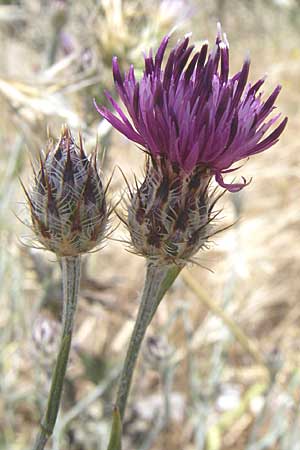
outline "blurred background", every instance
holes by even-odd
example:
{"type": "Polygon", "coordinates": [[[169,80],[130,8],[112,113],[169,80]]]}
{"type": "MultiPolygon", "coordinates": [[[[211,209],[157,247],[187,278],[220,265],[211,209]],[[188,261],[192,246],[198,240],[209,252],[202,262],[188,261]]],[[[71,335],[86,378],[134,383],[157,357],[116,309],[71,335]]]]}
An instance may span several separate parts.
{"type": "MultiPolygon", "coordinates": [[[[290,115],[287,129],[277,146],[249,160],[235,176],[253,177],[251,184],[239,194],[226,193],[222,200],[223,211],[220,228],[236,221],[236,225],[214,237],[209,249],[198,254],[199,264],[186,268],[162,303],[147,336],[135,378],[125,426],[124,450],[300,450],[300,276],[300,211],[299,204],[300,182],[299,131],[300,109],[300,0],[103,0],[69,1],[21,0],[0,2],[0,275],[1,297],[0,328],[0,450],[29,450],[45,405],[60,331],[61,303],[60,268],[54,256],[25,245],[30,232],[17,218],[27,216],[18,176],[27,186],[30,181],[30,163],[46,145],[47,131],[56,139],[63,123],[68,123],[75,135],[81,130],[87,151],[92,151],[97,139],[103,159],[103,177],[107,182],[115,166],[121,166],[130,183],[135,172],[140,180],[143,172],[143,153],[103,122],[93,106],[93,98],[104,104],[104,89],[113,90],[110,59],[117,54],[124,70],[133,62],[138,72],[142,70],[142,51],[157,46],[163,35],[173,29],[172,43],[188,32],[193,32],[193,39],[199,46],[206,38],[213,46],[217,20],[221,21],[230,43],[232,74],[239,70],[248,51],[252,60],[250,80],[254,81],[267,73],[265,96],[280,82],[284,87],[277,103],[284,115],[290,115]]],[[[106,450],[116,381],[133,324],[143,283],[144,259],[126,251],[125,245],[117,241],[126,238],[126,231],[120,226],[102,251],[85,257],[75,334],[59,420],[49,450],[106,450]]],[[[110,188],[111,201],[117,201],[127,189],[122,175],[115,170],[110,188]]]]}

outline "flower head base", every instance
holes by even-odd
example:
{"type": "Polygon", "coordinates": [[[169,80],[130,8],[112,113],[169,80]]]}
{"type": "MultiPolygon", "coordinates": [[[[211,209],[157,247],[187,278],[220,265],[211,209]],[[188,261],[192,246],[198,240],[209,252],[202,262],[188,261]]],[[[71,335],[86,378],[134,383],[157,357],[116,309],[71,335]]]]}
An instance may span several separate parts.
{"type": "Polygon", "coordinates": [[[30,208],[32,224],[32,228],[38,240],[43,247],[55,253],[59,256],[76,256],[89,251],[98,245],[103,238],[106,230],[108,216],[104,190],[98,172],[96,156],[87,157],[84,151],[81,138],[79,148],[75,143],[68,127],[63,127],[60,139],[55,146],[50,140],[45,156],[40,158],[40,167],[38,173],[34,177],[33,185],[29,192],[25,191],[30,208]]]}
{"type": "Polygon", "coordinates": [[[172,264],[183,265],[201,248],[205,246],[208,239],[213,233],[211,223],[218,213],[211,212],[215,202],[209,194],[209,185],[210,177],[203,168],[198,167],[188,174],[179,167],[169,163],[163,157],[148,162],[146,169],[146,176],[141,186],[136,188],[135,192],[130,194],[130,200],[128,207],[127,225],[131,236],[132,245],[137,253],[147,258],[151,262],[163,265],[168,265],[172,264]]]}
{"type": "Polygon", "coordinates": [[[175,164],[189,175],[198,166],[206,168],[209,174],[214,177],[221,186],[231,191],[238,191],[248,183],[224,184],[223,175],[234,170],[231,166],[236,162],[267,149],[277,142],[286,125],[287,117],[268,135],[270,128],[278,121],[280,114],[268,119],[281,88],[278,85],[266,101],[262,101],[262,95],[258,92],[264,82],[264,77],[252,85],[247,83],[250,61],[246,59],[240,71],[232,77],[229,76],[229,47],[225,34],[223,38],[219,27],[214,50],[207,56],[209,46],[205,43],[199,51],[193,54],[194,46],[189,46],[189,37],[178,43],[171,51],[163,69],[162,64],[169,37],[164,38],[154,58],[151,53],[145,57],[145,67],[144,74],[140,82],[136,81],[133,65],[123,79],[119,69],[117,58],[113,58],[113,71],[116,88],[131,118],[131,122],[111,96],[106,94],[119,118],[106,108],[97,108],[100,114],[125,136],[142,146],[154,159],[163,158],[175,164]]]}

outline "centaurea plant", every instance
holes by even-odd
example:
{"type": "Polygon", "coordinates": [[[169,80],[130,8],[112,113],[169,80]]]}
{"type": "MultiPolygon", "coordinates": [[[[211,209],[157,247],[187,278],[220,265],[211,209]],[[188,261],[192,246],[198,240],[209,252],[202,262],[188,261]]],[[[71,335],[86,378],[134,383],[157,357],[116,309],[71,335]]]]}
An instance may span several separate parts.
{"type": "Polygon", "coordinates": [[[199,51],[194,52],[194,46],[189,44],[189,36],[178,42],[163,64],[169,36],[163,39],[154,57],[151,52],[146,56],[144,73],[140,81],[136,80],[133,65],[122,77],[117,58],[113,57],[113,73],[116,89],[126,109],[126,113],[107,91],[106,95],[117,115],[107,108],[96,106],[99,113],[127,138],[138,144],[147,154],[146,172],[144,181],[130,190],[126,221],[134,250],[145,257],[147,262],[146,280],[137,319],[130,342],[119,385],[116,404],[123,420],[133,372],[141,344],[146,331],[162,298],[181,270],[197,251],[205,246],[209,237],[214,233],[213,222],[216,215],[214,208],[216,200],[210,189],[212,177],[224,189],[233,192],[243,189],[248,183],[244,178],[239,182],[225,183],[223,176],[236,170],[232,164],[269,148],[277,142],[287,123],[287,117],[279,123],[280,113],[269,118],[281,88],[277,86],[265,102],[259,91],[266,78],[262,78],[253,84],[247,82],[249,72],[250,60],[246,58],[240,71],[233,76],[229,75],[229,47],[226,36],[218,25],[216,44],[212,51],[208,54],[208,44],[204,43],[199,51]]]}
{"type": "Polygon", "coordinates": [[[53,372],[50,391],[47,406],[33,450],[43,450],[53,431],[57,417],[70,350],[80,282],[81,255],[99,246],[105,237],[109,213],[106,202],[105,193],[100,177],[95,154],[88,158],[85,153],[81,137],[79,147],[75,142],[69,129],[64,126],[59,140],[56,145],[49,141],[45,154],[41,154],[38,170],[34,170],[34,177],[32,185],[28,191],[24,189],[28,202],[31,218],[31,227],[41,248],[48,250],[54,253],[61,262],[63,287],[63,311],[61,340],[55,367],[53,372]]]}

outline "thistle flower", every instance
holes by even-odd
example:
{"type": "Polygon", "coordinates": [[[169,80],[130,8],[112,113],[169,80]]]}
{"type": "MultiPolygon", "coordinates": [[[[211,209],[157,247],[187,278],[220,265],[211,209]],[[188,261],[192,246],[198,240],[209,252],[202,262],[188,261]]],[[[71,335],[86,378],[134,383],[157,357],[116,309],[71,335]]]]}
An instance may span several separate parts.
{"type": "MultiPolygon", "coordinates": [[[[270,128],[278,121],[279,115],[268,119],[280,90],[279,85],[264,103],[258,92],[265,79],[261,79],[252,85],[247,83],[250,62],[247,57],[240,72],[233,76],[229,77],[229,49],[226,36],[222,36],[219,25],[215,49],[207,57],[208,45],[204,44],[198,53],[193,54],[194,47],[189,45],[189,37],[185,37],[171,52],[163,69],[162,65],[169,37],[164,38],[154,58],[151,51],[145,58],[145,70],[140,82],[136,81],[133,65],[122,78],[117,59],[113,57],[113,72],[116,88],[127,110],[129,118],[110,94],[106,94],[119,118],[106,108],[96,106],[98,112],[125,136],[143,148],[147,155],[146,174],[144,181],[129,193],[127,223],[134,249],[147,258],[147,269],[145,283],[137,317],[129,344],[120,379],[116,402],[122,422],[124,416],[133,373],[141,345],[147,329],[163,297],[187,262],[201,247],[205,246],[208,238],[212,233],[211,224],[217,213],[213,212],[215,202],[219,199],[210,190],[210,182],[213,176],[221,187],[233,192],[242,189],[247,183],[245,179],[240,183],[225,184],[223,174],[233,171],[232,165],[238,161],[265,150],[276,143],[286,124],[286,118],[270,133],[270,128]]],[[[117,434],[112,427],[110,443],[115,442],[117,434]]]]}
{"type": "Polygon", "coordinates": [[[98,245],[103,238],[107,224],[108,213],[105,198],[105,193],[99,176],[95,154],[89,158],[85,154],[81,138],[79,147],[76,145],[68,127],[63,127],[60,138],[56,145],[49,141],[45,156],[41,156],[39,172],[35,175],[32,188],[26,193],[31,212],[32,228],[38,240],[44,248],[49,250],[61,257],[76,256],[89,251],[98,245]]]}
{"type": "Polygon", "coordinates": [[[267,149],[277,142],[286,125],[287,117],[270,133],[270,128],[279,121],[280,113],[269,119],[281,87],[277,86],[267,100],[263,101],[259,91],[265,79],[260,79],[254,84],[247,83],[250,62],[247,57],[240,71],[233,76],[229,77],[229,48],[226,35],[222,35],[219,25],[215,48],[208,54],[208,46],[205,42],[199,51],[193,54],[194,46],[189,46],[188,35],[172,49],[163,69],[162,65],[169,37],[163,39],[154,58],[151,51],[145,58],[145,70],[140,82],[136,81],[133,65],[122,79],[117,59],[113,57],[113,72],[116,88],[129,115],[131,122],[109,93],[105,93],[119,117],[104,107],[96,107],[99,113],[124,135],[141,146],[149,156],[145,180],[131,197],[131,204],[128,211],[128,223],[133,243],[140,254],[168,263],[188,259],[204,244],[211,231],[208,225],[212,219],[212,207],[214,203],[208,191],[210,181],[213,175],[219,185],[232,192],[238,191],[248,184],[245,179],[238,183],[225,183],[222,176],[237,169],[231,166],[236,162],[267,149]]]}
{"type": "Polygon", "coordinates": [[[53,431],[57,418],[70,351],[80,284],[81,262],[81,254],[88,252],[97,246],[104,237],[109,214],[106,204],[105,193],[99,176],[95,152],[89,159],[84,152],[81,136],[79,146],[75,142],[69,129],[64,125],[59,139],[56,145],[49,141],[45,155],[40,157],[40,166],[38,172],[34,172],[34,181],[29,193],[24,189],[30,207],[32,228],[42,247],[53,252],[60,258],[62,271],[63,293],[62,331],[46,409],[32,450],[43,450],[53,431]]]}
{"type": "Polygon", "coordinates": [[[247,82],[250,62],[247,57],[241,69],[234,77],[229,77],[229,48],[225,33],[222,40],[221,31],[219,27],[214,50],[207,57],[208,43],[203,44],[201,50],[192,55],[195,46],[189,46],[189,37],[178,43],[171,52],[163,70],[162,64],[169,37],[163,39],[154,59],[151,50],[149,56],[145,56],[145,68],[143,77],[140,82],[136,82],[133,65],[123,79],[119,69],[117,58],[113,57],[113,72],[116,88],[130,116],[132,124],[127,118],[119,106],[107,92],[107,96],[115,110],[119,114],[120,119],[115,116],[106,108],[97,108],[100,114],[108,120],[114,127],[131,140],[142,146],[155,159],[161,156],[187,173],[191,173],[197,165],[203,167],[209,174],[214,175],[221,186],[231,191],[239,190],[245,186],[246,182],[239,184],[225,184],[222,175],[235,170],[230,168],[233,163],[265,150],[275,144],[283,131],[287,121],[286,117],[273,132],[265,136],[273,124],[278,121],[280,114],[267,121],[282,86],[277,86],[266,101],[262,102],[262,94],[258,92],[266,78],[262,78],[252,85],[247,82]]]}

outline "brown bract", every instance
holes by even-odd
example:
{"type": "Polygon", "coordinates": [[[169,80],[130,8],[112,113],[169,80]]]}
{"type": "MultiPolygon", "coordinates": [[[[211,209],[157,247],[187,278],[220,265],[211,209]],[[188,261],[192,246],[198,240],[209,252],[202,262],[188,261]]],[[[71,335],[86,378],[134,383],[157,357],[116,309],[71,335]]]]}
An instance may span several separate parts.
{"type": "Polygon", "coordinates": [[[136,187],[135,193],[130,193],[130,200],[128,206],[128,213],[127,224],[131,237],[132,244],[136,252],[155,262],[162,264],[173,264],[184,265],[200,248],[204,247],[208,239],[213,233],[212,222],[218,213],[212,212],[216,199],[209,189],[211,174],[202,167],[197,167],[192,173],[187,174],[181,169],[164,158],[157,158],[153,160],[148,159],[145,179],[141,185],[136,187]]]}

